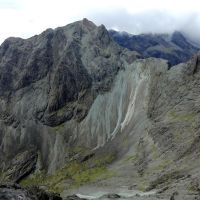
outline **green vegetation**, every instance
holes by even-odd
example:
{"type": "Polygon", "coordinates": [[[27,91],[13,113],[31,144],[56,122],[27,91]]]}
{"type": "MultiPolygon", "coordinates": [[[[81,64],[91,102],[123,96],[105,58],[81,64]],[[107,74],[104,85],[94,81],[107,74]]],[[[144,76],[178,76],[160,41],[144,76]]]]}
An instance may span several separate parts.
{"type": "Polygon", "coordinates": [[[84,184],[85,183],[92,182],[98,180],[106,179],[115,175],[115,173],[108,170],[107,169],[106,167],[97,167],[93,168],[87,169],[83,171],[78,174],[76,174],[72,177],[75,183],[75,185],[79,186],[84,184]]]}
{"type": "Polygon", "coordinates": [[[0,182],[4,180],[4,174],[0,169],[0,182]]]}
{"type": "Polygon", "coordinates": [[[195,179],[191,180],[191,181],[188,187],[188,189],[189,191],[196,192],[200,193],[200,189],[199,180],[198,179],[195,179]]]}
{"type": "Polygon", "coordinates": [[[35,185],[43,185],[44,179],[46,176],[46,175],[45,171],[41,171],[39,172],[38,172],[29,176],[21,181],[20,184],[20,185],[24,186],[35,185]]]}
{"type": "Polygon", "coordinates": [[[97,166],[101,166],[104,165],[102,166],[112,163],[112,161],[113,161],[115,157],[114,154],[106,154],[108,155],[98,157],[93,160],[94,164],[97,166]]]}
{"type": "Polygon", "coordinates": [[[57,192],[61,193],[66,187],[67,186],[66,182],[70,183],[68,187],[76,187],[84,184],[102,179],[106,179],[115,175],[115,173],[107,169],[106,165],[113,161],[114,158],[113,155],[107,155],[105,156],[101,156],[93,159],[93,160],[85,162],[80,162],[76,160],[72,161],[68,163],[62,168],[58,170],[53,174],[52,175],[48,175],[43,171],[35,173],[35,174],[28,177],[20,182],[21,186],[40,185],[45,186],[51,191],[57,192]]]}
{"type": "Polygon", "coordinates": [[[169,112],[169,114],[170,119],[172,119],[174,121],[184,121],[188,122],[193,121],[196,116],[196,113],[195,112],[187,113],[181,114],[183,113],[178,113],[174,111],[173,111],[169,112]]]}
{"type": "Polygon", "coordinates": [[[159,156],[159,152],[157,146],[153,143],[151,146],[152,152],[152,156],[155,161],[159,156]]]}
{"type": "Polygon", "coordinates": [[[145,192],[147,189],[149,185],[147,181],[145,180],[140,180],[138,185],[137,188],[139,190],[145,192]]]}
{"type": "Polygon", "coordinates": [[[64,130],[65,124],[63,123],[55,127],[53,127],[54,131],[59,133],[60,131],[64,130]]]}
{"type": "Polygon", "coordinates": [[[89,154],[91,152],[89,148],[84,147],[80,146],[76,146],[74,147],[70,147],[70,149],[69,150],[71,155],[77,155],[75,154],[85,155],[89,154]]]}
{"type": "Polygon", "coordinates": [[[156,171],[156,172],[165,170],[168,166],[169,168],[169,165],[174,161],[170,160],[164,160],[160,161],[160,163],[152,169],[150,170],[155,171],[156,171]]]}
{"type": "Polygon", "coordinates": [[[139,159],[138,156],[138,154],[134,154],[136,155],[132,155],[125,157],[124,161],[127,162],[134,162],[139,159]]]}

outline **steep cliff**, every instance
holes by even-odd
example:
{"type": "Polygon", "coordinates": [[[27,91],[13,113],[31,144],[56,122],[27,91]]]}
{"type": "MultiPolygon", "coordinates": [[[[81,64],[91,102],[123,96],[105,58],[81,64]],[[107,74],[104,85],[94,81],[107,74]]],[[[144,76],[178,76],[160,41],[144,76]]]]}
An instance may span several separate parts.
{"type": "MultiPolygon", "coordinates": [[[[14,156],[32,148],[40,154],[41,161],[41,165],[49,171],[54,170],[63,164],[69,153],[67,149],[77,134],[76,126],[85,118],[93,102],[98,95],[107,91],[111,88],[114,79],[119,70],[123,69],[126,61],[130,62],[140,55],[136,53],[128,53],[122,49],[110,38],[109,34],[103,25],[98,27],[86,19],[82,20],[54,30],[48,29],[40,35],[25,40],[18,38],[9,38],[4,42],[0,48],[0,112],[1,125],[0,132],[0,146],[1,152],[0,157],[2,168],[7,168],[8,164],[14,156]],[[75,127],[70,130],[71,123],[75,127]]],[[[89,139],[87,143],[97,143],[89,139]]],[[[89,147],[96,146],[90,144],[89,147]]]]}
{"type": "MultiPolygon", "coordinates": [[[[116,187],[125,186],[141,190],[162,189],[162,194],[166,191],[183,190],[184,195],[189,194],[191,183],[198,183],[199,175],[198,171],[199,161],[199,110],[200,80],[199,63],[200,57],[197,55],[188,62],[169,68],[166,60],[153,58],[139,59],[140,54],[120,48],[112,39],[103,25],[98,27],[88,20],[84,20],[53,30],[48,30],[27,40],[16,38],[11,38],[5,41],[0,48],[0,155],[0,166],[2,170],[2,179],[12,181],[19,182],[23,185],[38,184],[60,192],[73,187],[96,181],[100,184],[116,187]]],[[[194,189],[198,192],[198,186],[194,189]]]]}

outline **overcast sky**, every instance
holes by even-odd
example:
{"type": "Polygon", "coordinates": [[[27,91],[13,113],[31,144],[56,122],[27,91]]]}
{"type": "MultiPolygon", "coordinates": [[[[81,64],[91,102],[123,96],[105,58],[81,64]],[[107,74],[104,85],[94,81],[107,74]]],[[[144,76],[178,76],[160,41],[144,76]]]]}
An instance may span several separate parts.
{"type": "Polygon", "coordinates": [[[59,26],[63,26],[74,21],[80,20],[85,17],[92,21],[98,25],[103,24],[109,29],[114,29],[122,31],[126,31],[135,34],[150,32],[154,33],[171,32],[175,30],[183,31],[192,37],[196,40],[200,40],[200,0],[119,0],[121,1],[115,0],[0,0],[0,43],[2,43],[5,38],[12,36],[26,38],[39,33],[48,28],[54,28],[59,26]]]}

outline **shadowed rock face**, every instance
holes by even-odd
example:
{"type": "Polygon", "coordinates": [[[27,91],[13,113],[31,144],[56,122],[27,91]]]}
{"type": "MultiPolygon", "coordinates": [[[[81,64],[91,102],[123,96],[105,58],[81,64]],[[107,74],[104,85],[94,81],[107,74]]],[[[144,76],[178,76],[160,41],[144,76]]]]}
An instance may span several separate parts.
{"type": "Polygon", "coordinates": [[[133,35],[126,33],[120,33],[112,30],[108,32],[118,44],[133,51],[137,51],[138,52],[146,58],[147,57],[151,57],[162,58],[168,60],[170,66],[173,66],[178,64],[184,62],[188,61],[194,54],[198,52],[200,48],[192,45],[180,32],[176,31],[172,34],[149,34],[133,35]]]}
{"type": "Polygon", "coordinates": [[[40,189],[37,187],[33,187],[25,189],[19,186],[20,185],[12,184],[6,184],[4,185],[0,185],[0,199],[3,200],[17,200],[21,199],[26,200],[62,200],[62,199],[58,194],[46,192],[44,190],[40,189]]]}

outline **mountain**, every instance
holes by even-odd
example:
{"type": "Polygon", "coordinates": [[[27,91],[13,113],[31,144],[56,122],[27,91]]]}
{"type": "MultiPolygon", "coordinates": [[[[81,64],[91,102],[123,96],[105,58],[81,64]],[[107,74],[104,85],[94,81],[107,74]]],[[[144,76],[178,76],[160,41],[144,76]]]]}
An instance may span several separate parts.
{"type": "MultiPolygon", "coordinates": [[[[57,153],[62,154],[62,152],[53,151],[55,141],[63,143],[59,135],[55,134],[56,126],[62,128],[64,123],[69,121],[80,122],[84,119],[97,95],[109,90],[115,76],[119,70],[124,68],[123,63],[120,58],[123,51],[117,44],[112,41],[107,31],[103,25],[98,27],[86,19],[54,30],[49,29],[39,35],[26,40],[18,38],[9,38],[0,46],[0,93],[1,99],[0,103],[1,135],[1,152],[5,155],[3,159],[2,163],[17,153],[22,149],[28,149],[32,146],[45,151],[41,156],[45,158],[45,163],[49,168],[54,168],[52,161],[58,166],[57,157],[57,153]],[[4,130],[10,127],[9,134],[4,130]],[[54,134],[52,139],[49,134],[54,134]],[[18,145],[13,146],[13,142],[18,145]],[[5,140],[9,137],[9,141],[5,140]]],[[[72,133],[69,132],[66,140],[70,139],[72,133]]],[[[63,151],[63,148],[58,151],[63,151]]]]}
{"type": "MultiPolygon", "coordinates": [[[[86,19],[62,27],[47,30],[40,34],[26,40],[18,38],[8,38],[0,47],[0,156],[1,182],[12,182],[11,186],[0,186],[0,196],[6,191],[16,197],[16,193],[22,195],[26,193],[29,197],[29,187],[35,185],[47,190],[60,193],[63,199],[95,198],[104,199],[124,197],[134,199],[190,199],[199,198],[199,168],[200,142],[199,138],[200,106],[199,102],[200,94],[200,55],[195,55],[186,63],[182,63],[170,68],[166,59],[152,58],[141,59],[140,54],[122,47],[117,44],[103,25],[98,26],[86,19]],[[13,182],[22,186],[13,186],[13,182]],[[72,194],[80,196],[66,197],[72,194]],[[145,195],[148,197],[139,197],[139,194],[145,195]],[[108,192],[113,194],[103,195],[108,192]],[[28,185],[28,189],[22,189],[28,185]]],[[[185,46],[183,41],[180,45],[185,46]]]]}
{"type": "Polygon", "coordinates": [[[200,50],[200,47],[198,47],[194,45],[189,41],[187,39],[181,32],[175,31],[174,33],[170,34],[150,34],[132,35],[125,32],[119,32],[112,30],[109,31],[110,34],[117,43],[123,47],[127,48],[130,50],[139,52],[145,58],[151,57],[162,58],[168,60],[170,66],[173,66],[178,64],[184,62],[188,61],[192,56],[200,50]]]}
{"type": "Polygon", "coordinates": [[[18,182],[33,171],[37,166],[39,159],[40,161],[41,169],[51,173],[61,167],[77,153],[77,149],[82,149],[85,153],[91,149],[96,148],[106,140],[109,135],[104,138],[97,135],[91,136],[89,131],[87,134],[88,124],[83,123],[96,98],[110,90],[113,85],[113,82],[119,70],[123,70],[126,63],[130,63],[140,55],[134,52],[129,52],[119,46],[111,39],[107,30],[103,25],[98,27],[94,24],[86,19],[82,20],[54,30],[49,29],[40,34],[26,40],[19,38],[9,38],[1,45],[0,50],[0,113],[0,166],[4,173],[5,179],[18,182]]]}

